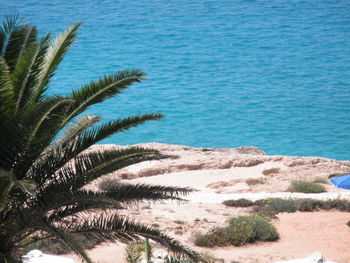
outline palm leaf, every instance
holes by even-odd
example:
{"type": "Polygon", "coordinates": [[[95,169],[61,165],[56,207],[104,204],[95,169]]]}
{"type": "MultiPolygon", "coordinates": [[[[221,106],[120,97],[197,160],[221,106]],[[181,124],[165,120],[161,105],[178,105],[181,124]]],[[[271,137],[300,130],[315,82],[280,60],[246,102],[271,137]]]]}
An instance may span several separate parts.
{"type": "Polygon", "coordinates": [[[163,114],[143,114],[129,117],[122,119],[108,122],[99,126],[95,126],[88,130],[83,133],[80,137],[81,145],[86,145],[84,148],[87,149],[87,145],[89,147],[94,144],[116,133],[125,131],[151,120],[159,120],[163,118],[163,114]]]}
{"type": "Polygon", "coordinates": [[[43,96],[47,88],[48,84],[59,64],[62,60],[69,48],[75,40],[77,31],[81,23],[79,23],[69,27],[66,31],[60,34],[51,44],[47,51],[45,59],[43,64],[41,68],[41,73],[39,77],[37,86],[36,87],[36,92],[34,97],[34,101],[39,101],[43,96]]]}
{"type": "Polygon", "coordinates": [[[6,16],[5,20],[4,20],[2,25],[0,28],[0,53],[3,58],[8,44],[10,35],[18,26],[19,22],[18,15],[9,15],[11,16],[6,16]]]}
{"type": "Polygon", "coordinates": [[[14,90],[12,80],[11,82],[10,72],[6,63],[3,57],[0,56],[0,112],[5,116],[11,116],[14,112],[15,107],[14,90]]]}
{"type": "Polygon", "coordinates": [[[139,148],[135,147],[135,148],[116,150],[92,152],[80,155],[67,165],[61,169],[57,171],[52,179],[52,184],[61,183],[68,185],[72,189],[78,189],[98,178],[130,165],[138,163],[147,160],[156,160],[164,158],[164,156],[160,155],[158,151],[139,148]]]}
{"type": "Polygon", "coordinates": [[[109,189],[105,191],[106,196],[115,200],[125,203],[145,201],[149,201],[166,200],[168,199],[180,201],[186,201],[178,196],[185,196],[194,190],[190,188],[154,185],[140,184],[117,183],[112,185],[109,189]]]}
{"type": "Polygon", "coordinates": [[[98,122],[101,118],[100,116],[86,115],[79,117],[79,119],[73,124],[72,124],[66,128],[63,134],[58,138],[53,146],[54,147],[59,147],[63,146],[70,141],[74,140],[77,137],[85,130],[93,125],[98,122]]]}
{"type": "Polygon", "coordinates": [[[76,241],[58,228],[49,224],[46,224],[46,227],[43,227],[45,232],[49,233],[64,244],[64,245],[68,246],[71,250],[83,260],[88,263],[93,263],[86,253],[85,253],[83,248],[80,246],[79,242],[76,241]]]}
{"type": "Polygon", "coordinates": [[[24,108],[28,104],[33,100],[34,93],[39,77],[41,73],[41,68],[43,64],[48,46],[49,46],[50,34],[48,34],[38,43],[32,43],[28,44],[26,48],[22,51],[17,61],[16,66],[12,75],[14,85],[14,89],[17,102],[16,103],[16,113],[24,108]]]}
{"type": "Polygon", "coordinates": [[[16,176],[12,173],[2,169],[0,169],[0,194],[1,192],[0,201],[0,210],[4,209],[8,203],[9,201],[9,196],[12,189],[16,188],[20,190],[27,196],[32,196],[34,188],[34,186],[33,182],[31,182],[23,180],[17,180],[16,176]]]}
{"type": "Polygon", "coordinates": [[[104,241],[112,241],[116,239],[125,240],[133,240],[137,239],[141,236],[155,241],[175,252],[186,255],[197,262],[199,255],[195,252],[181,245],[172,238],[162,233],[158,230],[120,217],[116,214],[109,215],[103,214],[94,216],[94,218],[81,218],[76,225],[71,230],[76,233],[92,238],[104,239],[104,241]]]}
{"type": "Polygon", "coordinates": [[[8,65],[11,73],[14,70],[18,62],[18,59],[28,46],[36,42],[36,37],[37,33],[36,28],[26,24],[24,25],[18,26],[13,29],[8,39],[8,43],[6,47],[5,51],[3,54],[3,56],[7,62],[8,65]]]}
{"type": "Polygon", "coordinates": [[[42,149],[48,146],[52,142],[60,124],[59,120],[64,118],[66,110],[72,102],[64,97],[52,96],[37,104],[25,112],[21,116],[21,124],[27,128],[25,132],[26,138],[22,151],[19,155],[21,157],[17,161],[15,171],[20,174],[26,174],[29,169],[33,164],[34,161],[39,157],[42,152],[42,149]]]}
{"type": "Polygon", "coordinates": [[[77,139],[73,139],[66,143],[65,147],[53,147],[43,155],[37,159],[30,172],[35,179],[41,181],[46,179],[64,166],[68,162],[87,149],[91,146],[100,141],[116,133],[124,131],[150,120],[155,120],[160,119],[164,116],[160,114],[143,114],[145,115],[134,116],[119,120],[106,123],[99,126],[93,127],[88,130],[83,132],[77,139]],[[41,174],[41,179],[35,176],[41,174]]]}
{"type": "Polygon", "coordinates": [[[125,259],[127,263],[137,263],[141,261],[142,259],[141,246],[142,248],[142,242],[138,241],[131,241],[133,242],[129,242],[124,251],[125,259]]]}
{"type": "Polygon", "coordinates": [[[70,114],[65,121],[66,123],[85,110],[90,106],[103,101],[114,96],[119,93],[124,89],[128,87],[135,82],[140,82],[143,78],[145,74],[141,71],[134,69],[122,71],[106,76],[101,79],[97,81],[93,81],[89,84],[82,87],[81,89],[73,91],[69,97],[75,101],[75,104],[72,106],[70,114]]]}
{"type": "Polygon", "coordinates": [[[89,190],[85,190],[67,191],[67,189],[62,188],[61,191],[57,191],[58,189],[53,187],[49,187],[44,190],[38,193],[33,200],[29,200],[25,203],[28,207],[28,210],[39,210],[45,213],[51,211],[61,211],[65,208],[77,204],[88,207],[93,206],[100,205],[102,209],[104,207],[118,209],[122,208],[120,202],[109,197],[102,193],[97,193],[93,191],[89,190]]]}
{"type": "Polygon", "coordinates": [[[39,51],[39,45],[35,43],[29,46],[23,54],[23,55],[19,57],[16,68],[14,70],[13,75],[14,91],[16,98],[16,109],[15,114],[17,114],[30,99],[31,94],[30,85],[35,83],[35,76],[32,75],[32,68],[35,62],[36,57],[39,51]]]}

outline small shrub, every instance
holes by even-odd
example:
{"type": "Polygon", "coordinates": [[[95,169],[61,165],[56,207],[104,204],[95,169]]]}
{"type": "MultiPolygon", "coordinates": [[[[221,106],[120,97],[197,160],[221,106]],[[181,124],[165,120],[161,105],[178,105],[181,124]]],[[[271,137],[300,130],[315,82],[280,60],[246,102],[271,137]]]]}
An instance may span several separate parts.
{"type": "Polygon", "coordinates": [[[210,231],[206,234],[201,235],[197,235],[195,238],[195,245],[200,246],[206,247],[223,246],[227,246],[229,245],[228,240],[228,235],[227,237],[228,231],[229,233],[228,228],[217,228],[210,231]]]}
{"type": "Polygon", "coordinates": [[[250,200],[242,198],[241,199],[235,200],[227,200],[222,203],[225,205],[235,207],[249,207],[254,205],[254,202],[250,200]]]}
{"type": "Polygon", "coordinates": [[[236,200],[227,200],[222,203],[225,205],[235,207],[242,207],[259,206],[263,205],[267,202],[265,200],[261,199],[262,200],[253,201],[243,198],[236,200]]]}
{"type": "Polygon", "coordinates": [[[299,199],[301,200],[296,200],[296,210],[305,212],[310,211],[319,210],[317,209],[321,208],[322,204],[323,201],[311,199],[299,199]]]}
{"type": "Polygon", "coordinates": [[[177,224],[185,224],[185,222],[181,220],[174,220],[173,222],[177,224]]]}
{"type": "Polygon", "coordinates": [[[322,177],[318,177],[312,180],[313,183],[324,184],[328,184],[328,180],[326,178],[322,177]]]}
{"type": "Polygon", "coordinates": [[[257,178],[253,179],[255,178],[252,178],[248,179],[245,181],[248,186],[251,186],[259,184],[262,184],[266,181],[262,178],[257,178]]]}
{"type": "Polygon", "coordinates": [[[267,176],[275,174],[278,174],[280,172],[280,168],[269,168],[271,169],[267,169],[263,170],[263,171],[262,173],[267,176]]]}
{"type": "Polygon", "coordinates": [[[322,209],[326,209],[328,210],[334,208],[341,211],[346,211],[350,212],[350,202],[346,200],[334,199],[336,200],[332,200],[324,201],[321,206],[322,209]]]}
{"type": "Polygon", "coordinates": [[[290,199],[272,198],[274,199],[270,199],[267,201],[267,205],[270,211],[274,212],[276,215],[276,213],[285,212],[292,213],[297,211],[296,207],[295,200],[290,199]]]}
{"type": "Polygon", "coordinates": [[[299,180],[297,181],[293,181],[289,187],[288,190],[290,192],[309,193],[319,193],[326,192],[326,189],[321,185],[308,181],[299,180]]]}
{"type": "Polygon", "coordinates": [[[233,218],[229,222],[229,226],[224,228],[219,228],[214,230],[209,233],[204,235],[200,235],[196,237],[195,244],[199,246],[206,246],[210,247],[217,246],[225,246],[229,245],[240,246],[257,240],[266,241],[272,241],[278,239],[278,234],[276,230],[269,220],[263,217],[256,215],[252,215],[250,216],[240,216],[233,218]]]}

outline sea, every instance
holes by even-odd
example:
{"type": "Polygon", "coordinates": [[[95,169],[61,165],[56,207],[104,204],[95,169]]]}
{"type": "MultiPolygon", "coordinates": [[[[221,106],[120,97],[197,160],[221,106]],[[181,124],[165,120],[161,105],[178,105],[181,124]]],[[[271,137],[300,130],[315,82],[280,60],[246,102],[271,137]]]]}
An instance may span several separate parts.
{"type": "Polygon", "coordinates": [[[130,68],[137,68],[147,73],[147,78],[144,82],[133,85],[117,97],[90,108],[87,113],[103,116],[104,122],[137,114],[159,112],[166,116],[162,121],[150,122],[128,131],[113,136],[101,142],[123,145],[151,142],[167,143],[209,148],[237,147],[242,145],[259,147],[270,155],[317,156],[346,160],[350,160],[350,0],[133,0],[0,0],[0,17],[2,21],[6,15],[17,14],[26,22],[37,26],[41,36],[50,31],[55,36],[74,23],[83,22],[76,42],[65,58],[50,85],[50,92],[63,95],[103,75],[130,68]]]}

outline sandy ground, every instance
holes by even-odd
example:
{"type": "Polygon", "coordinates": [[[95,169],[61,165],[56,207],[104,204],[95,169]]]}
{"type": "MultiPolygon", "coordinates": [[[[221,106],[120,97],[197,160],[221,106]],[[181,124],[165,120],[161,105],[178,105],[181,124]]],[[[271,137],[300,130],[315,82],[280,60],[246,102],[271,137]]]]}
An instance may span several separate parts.
{"type": "MultiPolygon", "coordinates": [[[[172,202],[148,203],[142,203],[123,212],[133,219],[158,228],[179,240],[184,244],[200,251],[204,249],[194,246],[193,241],[196,234],[205,232],[214,227],[223,226],[229,218],[238,215],[247,214],[250,209],[226,207],[222,204],[223,200],[245,198],[253,200],[271,197],[296,198],[333,199],[337,198],[350,199],[350,191],[338,189],[326,183],[327,193],[317,194],[299,194],[286,192],[291,180],[302,179],[311,180],[317,178],[327,179],[337,174],[343,174],[350,173],[350,161],[339,161],[316,157],[304,157],[270,156],[255,147],[245,147],[234,149],[211,149],[161,144],[144,144],[143,147],[150,147],[158,149],[164,153],[178,156],[178,159],[169,159],[157,161],[144,162],[115,172],[108,177],[131,183],[144,183],[188,187],[197,190],[185,198],[189,201],[180,204],[172,202]],[[258,183],[253,185],[249,184],[249,179],[258,179],[258,183]]],[[[350,213],[335,211],[319,211],[310,213],[279,214],[277,219],[273,221],[280,235],[280,239],[275,242],[260,242],[240,247],[213,248],[209,249],[216,257],[228,262],[253,263],[261,263],[305,257],[317,251],[321,252],[326,259],[342,263],[350,263],[350,229],[346,224],[350,219],[350,213]]],[[[95,261],[108,263],[123,262],[123,244],[104,244],[88,252],[95,261]]],[[[117,148],[117,146],[108,145],[103,148],[117,148]]],[[[91,187],[96,187],[100,182],[96,181],[91,187]]]]}

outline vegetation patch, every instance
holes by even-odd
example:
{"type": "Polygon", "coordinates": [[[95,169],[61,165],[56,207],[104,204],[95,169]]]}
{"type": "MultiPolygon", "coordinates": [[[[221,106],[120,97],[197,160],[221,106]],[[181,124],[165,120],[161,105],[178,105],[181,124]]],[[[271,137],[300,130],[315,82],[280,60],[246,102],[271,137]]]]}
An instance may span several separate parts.
{"type": "Polygon", "coordinates": [[[309,181],[299,180],[295,180],[297,181],[293,181],[287,190],[287,191],[291,192],[308,193],[319,193],[326,192],[326,189],[321,185],[320,184],[309,181]]]}
{"type": "Polygon", "coordinates": [[[239,207],[253,207],[253,212],[263,215],[272,217],[281,212],[285,212],[292,213],[298,211],[307,212],[305,211],[325,210],[336,209],[342,211],[350,212],[350,201],[346,200],[337,199],[333,200],[329,200],[323,201],[324,200],[306,199],[288,199],[274,198],[272,199],[266,199],[254,201],[254,202],[246,199],[232,200],[227,200],[222,203],[228,206],[239,207]]]}
{"type": "Polygon", "coordinates": [[[314,183],[323,184],[328,184],[329,183],[327,179],[323,177],[317,177],[311,181],[314,183]]]}
{"type": "Polygon", "coordinates": [[[275,228],[267,218],[259,215],[252,215],[248,216],[241,216],[235,217],[229,220],[229,225],[225,227],[221,228],[216,228],[203,235],[199,235],[196,237],[195,244],[198,246],[212,247],[217,246],[228,246],[230,245],[239,246],[259,240],[262,241],[273,241],[278,239],[278,234],[275,228]]]}
{"type": "Polygon", "coordinates": [[[275,174],[278,174],[279,173],[281,169],[279,168],[269,168],[271,169],[267,169],[263,170],[263,171],[262,173],[267,176],[275,174]]]}
{"type": "Polygon", "coordinates": [[[265,200],[261,200],[253,201],[243,198],[236,200],[227,200],[222,203],[225,205],[235,207],[244,207],[259,206],[263,205],[267,202],[265,200]]]}
{"type": "Polygon", "coordinates": [[[266,181],[262,178],[251,178],[249,179],[248,179],[245,181],[248,186],[251,186],[259,184],[262,184],[266,181]]]}
{"type": "Polygon", "coordinates": [[[186,223],[185,222],[181,220],[176,220],[172,222],[174,222],[174,223],[182,225],[186,223]]]}

